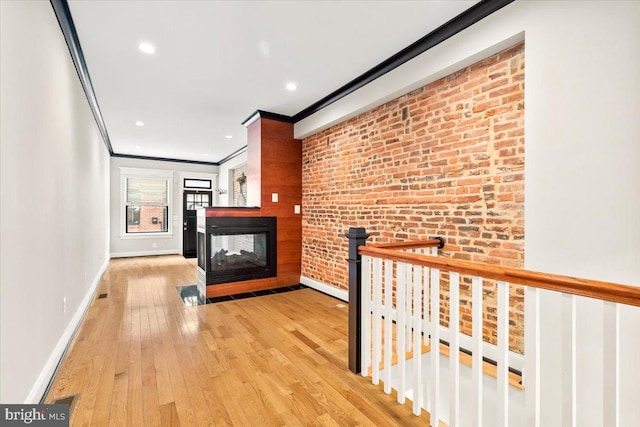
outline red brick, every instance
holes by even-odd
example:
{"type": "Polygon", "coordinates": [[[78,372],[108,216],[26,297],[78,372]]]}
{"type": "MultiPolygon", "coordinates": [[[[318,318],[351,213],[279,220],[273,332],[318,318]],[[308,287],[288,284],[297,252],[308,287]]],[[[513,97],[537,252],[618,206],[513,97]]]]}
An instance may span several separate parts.
{"type": "MultiPolygon", "coordinates": [[[[372,234],[371,242],[419,239],[439,235],[447,240],[442,256],[521,268],[524,261],[524,112],[523,102],[524,60],[524,45],[520,44],[471,66],[307,138],[303,142],[303,246],[302,275],[343,289],[347,289],[347,239],[342,237],[349,226],[363,226],[372,234]],[[402,122],[405,107],[408,119],[402,122]]],[[[495,282],[487,280],[484,287],[486,308],[484,334],[486,341],[495,343],[495,282]]],[[[523,306],[516,304],[511,312],[510,348],[523,352],[523,306]]],[[[443,280],[443,322],[448,322],[448,281],[443,280]]],[[[462,316],[461,327],[463,331],[473,330],[469,317],[462,316]]],[[[469,304],[470,285],[465,285],[461,298],[469,304]]],[[[520,287],[513,286],[511,296],[522,295],[520,287]]]]}

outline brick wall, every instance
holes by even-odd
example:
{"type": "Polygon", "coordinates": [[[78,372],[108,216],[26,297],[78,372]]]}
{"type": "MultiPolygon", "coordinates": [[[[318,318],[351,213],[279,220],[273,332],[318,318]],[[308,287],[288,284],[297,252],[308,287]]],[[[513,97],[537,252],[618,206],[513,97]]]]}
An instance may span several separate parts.
{"type": "MultiPolygon", "coordinates": [[[[371,242],[401,241],[437,236],[446,237],[446,246],[440,255],[454,258],[517,267],[524,266],[524,44],[519,44],[473,65],[305,139],[303,143],[303,238],[302,275],[341,288],[347,288],[347,241],[343,235],[350,226],[365,227],[372,235],[371,242]]],[[[511,350],[523,352],[523,288],[513,287],[511,294],[511,350]]],[[[495,343],[495,321],[496,303],[495,284],[485,283],[485,340],[495,343]]],[[[468,334],[471,330],[470,284],[461,282],[461,329],[468,334]]],[[[444,308],[448,305],[446,300],[448,284],[443,282],[444,308]]],[[[442,323],[447,324],[448,316],[445,311],[442,323]]]]}

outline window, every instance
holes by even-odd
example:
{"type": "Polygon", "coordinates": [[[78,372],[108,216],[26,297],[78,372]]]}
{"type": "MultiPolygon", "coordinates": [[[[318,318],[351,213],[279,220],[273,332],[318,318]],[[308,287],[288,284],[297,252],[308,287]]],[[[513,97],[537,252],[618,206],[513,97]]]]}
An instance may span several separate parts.
{"type": "Polygon", "coordinates": [[[195,210],[199,208],[205,208],[211,206],[210,201],[210,193],[191,193],[185,191],[186,199],[186,209],[191,210],[195,210]]]}
{"type": "Polygon", "coordinates": [[[212,187],[212,181],[207,179],[189,179],[185,178],[183,182],[184,182],[183,186],[184,188],[207,189],[211,189],[212,187]]]}
{"type": "Polygon", "coordinates": [[[122,207],[123,223],[123,235],[130,236],[135,236],[164,234],[169,235],[171,231],[169,211],[172,173],[163,171],[152,171],[141,169],[123,169],[122,174],[124,203],[122,207]]]}

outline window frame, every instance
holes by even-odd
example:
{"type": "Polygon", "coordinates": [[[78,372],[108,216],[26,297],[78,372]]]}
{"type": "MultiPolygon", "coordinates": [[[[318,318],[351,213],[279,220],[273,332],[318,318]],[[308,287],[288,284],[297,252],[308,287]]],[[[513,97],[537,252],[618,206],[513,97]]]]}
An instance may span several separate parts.
{"type": "Polygon", "coordinates": [[[164,238],[173,238],[173,228],[172,213],[173,207],[172,203],[173,199],[173,172],[165,170],[158,170],[124,167],[120,167],[120,209],[119,213],[120,221],[120,239],[127,239],[164,238]],[[151,232],[127,232],[127,202],[126,204],[127,191],[126,186],[127,182],[127,178],[150,178],[163,179],[167,181],[167,231],[151,232]]]}

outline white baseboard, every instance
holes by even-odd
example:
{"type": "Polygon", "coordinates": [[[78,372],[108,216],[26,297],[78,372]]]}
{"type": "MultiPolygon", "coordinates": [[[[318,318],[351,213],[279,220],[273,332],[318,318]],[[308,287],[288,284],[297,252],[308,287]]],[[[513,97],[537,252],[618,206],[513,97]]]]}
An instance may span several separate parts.
{"type": "Polygon", "coordinates": [[[121,252],[111,253],[111,258],[133,257],[146,256],[165,255],[180,254],[180,250],[176,249],[170,249],[168,250],[163,250],[143,251],[125,252],[121,252]]]}
{"type": "Polygon", "coordinates": [[[301,275],[300,279],[300,283],[321,292],[339,299],[343,301],[348,302],[348,291],[346,290],[337,288],[307,277],[301,275]]]}
{"type": "Polygon", "coordinates": [[[103,264],[87,292],[56,345],[26,399],[24,404],[35,404],[39,403],[47,389],[48,386],[65,352],[82,320],[92,300],[104,273],[108,266],[110,259],[107,255],[103,264]]]}

